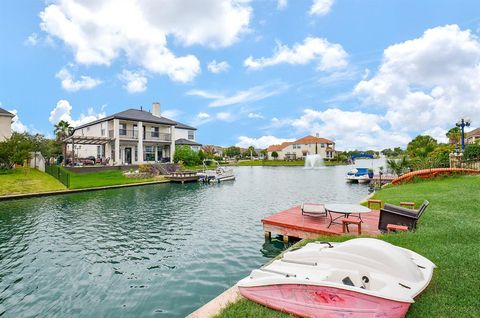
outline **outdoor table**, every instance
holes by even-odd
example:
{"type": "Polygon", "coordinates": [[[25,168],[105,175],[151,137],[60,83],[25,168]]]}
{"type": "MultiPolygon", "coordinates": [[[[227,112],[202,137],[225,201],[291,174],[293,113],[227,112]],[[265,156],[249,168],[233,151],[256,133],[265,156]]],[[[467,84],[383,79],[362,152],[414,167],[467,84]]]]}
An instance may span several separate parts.
{"type": "Polygon", "coordinates": [[[325,208],[328,212],[330,216],[330,222],[327,228],[328,228],[333,224],[343,224],[335,221],[341,218],[348,218],[352,214],[358,214],[358,217],[362,223],[361,214],[369,213],[373,210],[358,204],[325,204],[325,208]],[[334,219],[332,213],[342,214],[334,219]]]}

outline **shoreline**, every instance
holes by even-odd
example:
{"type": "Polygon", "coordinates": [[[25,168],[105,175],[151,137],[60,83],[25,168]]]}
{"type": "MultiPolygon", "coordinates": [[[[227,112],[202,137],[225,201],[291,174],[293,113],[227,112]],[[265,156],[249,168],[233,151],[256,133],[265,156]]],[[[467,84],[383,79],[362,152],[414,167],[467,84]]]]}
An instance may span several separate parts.
{"type": "Polygon", "coordinates": [[[148,185],[166,183],[171,183],[171,180],[157,180],[159,181],[154,181],[134,183],[115,185],[97,187],[77,189],[72,189],[53,191],[41,192],[27,193],[6,195],[0,196],[0,202],[5,201],[17,200],[22,199],[39,197],[59,195],[74,194],[74,193],[89,192],[105,190],[123,188],[148,185]]]}

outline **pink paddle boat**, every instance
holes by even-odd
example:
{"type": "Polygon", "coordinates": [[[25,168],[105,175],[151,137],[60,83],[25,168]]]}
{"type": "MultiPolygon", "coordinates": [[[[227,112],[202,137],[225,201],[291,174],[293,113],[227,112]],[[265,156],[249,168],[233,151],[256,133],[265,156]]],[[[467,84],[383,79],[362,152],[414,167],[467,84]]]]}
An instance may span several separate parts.
{"type": "Polygon", "coordinates": [[[359,238],[340,243],[310,243],[302,248],[285,253],[282,259],[275,260],[256,270],[237,284],[242,295],[246,298],[274,309],[288,312],[301,317],[393,317],[391,318],[404,317],[415,297],[426,288],[431,279],[435,266],[431,261],[416,253],[380,240],[368,238],[359,238]]]}

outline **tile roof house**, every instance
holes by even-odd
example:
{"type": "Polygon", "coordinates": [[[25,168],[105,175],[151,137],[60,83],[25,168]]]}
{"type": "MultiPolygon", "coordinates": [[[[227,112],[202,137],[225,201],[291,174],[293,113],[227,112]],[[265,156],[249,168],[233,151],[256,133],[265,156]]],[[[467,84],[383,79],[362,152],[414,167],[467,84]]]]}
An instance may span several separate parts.
{"type": "Polygon", "coordinates": [[[10,137],[12,133],[11,126],[13,117],[15,117],[15,115],[9,112],[2,108],[0,108],[0,142],[10,137]]]}
{"type": "Polygon", "coordinates": [[[467,133],[466,134],[465,139],[465,143],[468,144],[472,144],[480,140],[480,128],[477,128],[467,133]]]}
{"type": "Polygon", "coordinates": [[[280,145],[272,145],[267,148],[269,158],[272,158],[272,152],[276,151],[278,155],[278,159],[283,160],[289,160],[302,159],[310,154],[317,154],[324,158],[334,158],[335,154],[335,143],[328,139],[317,136],[306,136],[291,142],[284,142],[280,145]]]}
{"type": "Polygon", "coordinates": [[[165,162],[172,161],[175,150],[175,145],[187,145],[198,151],[202,145],[195,141],[197,128],[160,116],[160,103],[153,103],[151,112],[142,109],[129,109],[74,128],[74,134],[66,140],[70,151],[75,158],[82,158],[93,157],[101,159],[108,159],[109,164],[121,165],[140,164],[154,162],[165,162]]]}

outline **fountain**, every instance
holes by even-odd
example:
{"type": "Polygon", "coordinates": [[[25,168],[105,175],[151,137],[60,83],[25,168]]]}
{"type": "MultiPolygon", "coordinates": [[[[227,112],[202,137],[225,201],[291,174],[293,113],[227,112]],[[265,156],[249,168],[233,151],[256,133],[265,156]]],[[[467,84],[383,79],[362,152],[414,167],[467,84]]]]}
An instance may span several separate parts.
{"type": "Polygon", "coordinates": [[[307,169],[314,169],[324,167],[324,164],[323,159],[320,155],[316,154],[311,154],[313,155],[307,155],[305,158],[305,163],[304,168],[307,169]]]}

